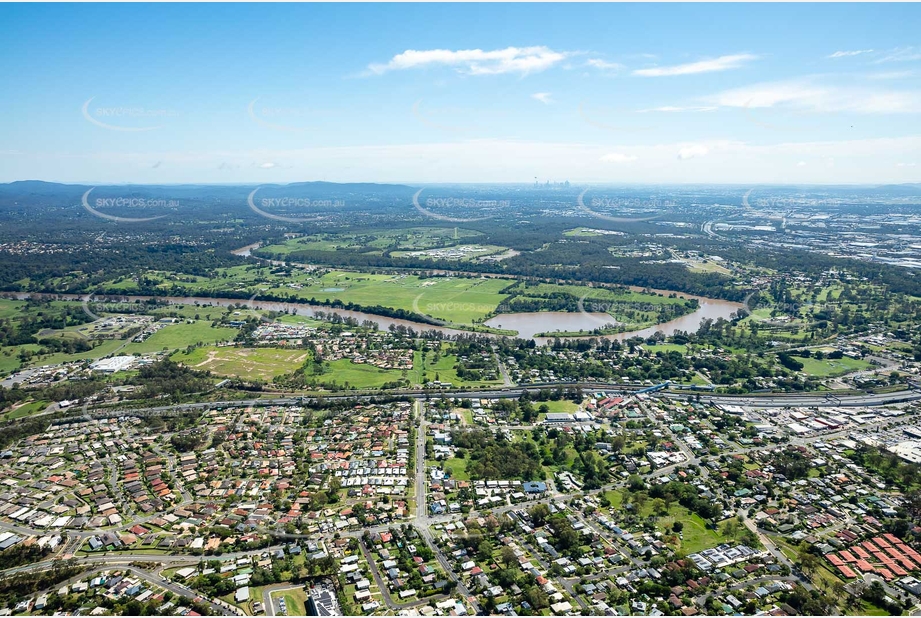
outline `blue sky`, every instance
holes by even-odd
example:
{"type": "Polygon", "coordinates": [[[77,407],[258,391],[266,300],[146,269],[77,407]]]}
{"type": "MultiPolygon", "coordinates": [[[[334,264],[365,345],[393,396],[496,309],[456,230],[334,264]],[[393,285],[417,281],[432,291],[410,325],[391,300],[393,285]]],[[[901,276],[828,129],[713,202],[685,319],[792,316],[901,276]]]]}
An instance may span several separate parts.
{"type": "Polygon", "coordinates": [[[921,7],[916,4],[509,4],[360,5],[0,4],[0,61],[4,94],[0,101],[0,181],[35,179],[69,182],[181,183],[328,181],[425,182],[529,182],[534,179],[577,182],[874,183],[921,182],[921,7]]]}

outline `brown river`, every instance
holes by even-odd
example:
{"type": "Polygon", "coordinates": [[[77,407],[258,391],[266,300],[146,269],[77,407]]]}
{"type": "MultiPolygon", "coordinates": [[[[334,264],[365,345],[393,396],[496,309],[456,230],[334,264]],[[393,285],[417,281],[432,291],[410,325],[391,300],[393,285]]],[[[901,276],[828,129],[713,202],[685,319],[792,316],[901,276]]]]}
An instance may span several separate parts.
{"type": "MultiPolygon", "coordinates": [[[[467,331],[362,312],[298,303],[287,303],[271,301],[201,297],[158,297],[129,295],[117,297],[131,302],[154,299],[171,304],[230,307],[240,305],[255,309],[293,313],[309,317],[315,316],[317,312],[332,313],[362,321],[373,321],[381,330],[387,330],[392,325],[404,326],[417,331],[437,331],[448,335],[471,334],[467,331]]],[[[591,331],[614,321],[611,317],[604,313],[534,312],[500,314],[486,321],[485,326],[517,331],[519,338],[532,339],[541,344],[547,343],[551,337],[535,337],[541,333],[591,331]]],[[[648,337],[659,331],[668,336],[678,331],[695,332],[703,320],[723,318],[728,320],[732,314],[744,305],[738,303],[683,294],[678,295],[685,298],[697,298],[700,307],[690,314],[640,330],[607,335],[603,337],[612,340],[624,340],[635,336],[648,337]]],[[[86,295],[62,294],[35,294],[35,296],[47,296],[70,300],[85,300],[86,295]]],[[[235,255],[250,256],[252,251],[259,247],[258,243],[233,251],[235,255]]],[[[16,294],[15,298],[26,299],[30,294],[16,294]]],[[[667,294],[671,292],[660,290],[652,290],[667,294]]]]}
{"type": "MultiPolygon", "coordinates": [[[[467,331],[377,315],[363,312],[298,303],[289,303],[270,301],[200,297],[160,297],[132,295],[106,297],[110,300],[119,299],[131,302],[155,299],[165,303],[178,305],[230,307],[238,305],[260,310],[286,312],[309,317],[315,316],[317,312],[332,313],[362,321],[368,320],[378,324],[379,329],[386,330],[392,325],[400,325],[419,331],[434,330],[448,335],[469,334],[467,331]]],[[[592,330],[612,321],[606,314],[589,313],[539,312],[500,314],[484,323],[488,326],[518,331],[519,338],[532,338],[542,345],[550,339],[534,336],[541,332],[592,330]]],[[[605,338],[622,340],[635,336],[647,337],[660,330],[667,336],[679,330],[693,332],[704,319],[727,318],[743,305],[736,303],[712,299],[698,298],[700,306],[694,313],[641,330],[604,336],[605,338]]],[[[62,294],[33,294],[37,297],[51,297],[66,300],[85,300],[86,295],[62,294]]],[[[22,300],[29,298],[31,294],[14,294],[16,298],[22,300]]]]}

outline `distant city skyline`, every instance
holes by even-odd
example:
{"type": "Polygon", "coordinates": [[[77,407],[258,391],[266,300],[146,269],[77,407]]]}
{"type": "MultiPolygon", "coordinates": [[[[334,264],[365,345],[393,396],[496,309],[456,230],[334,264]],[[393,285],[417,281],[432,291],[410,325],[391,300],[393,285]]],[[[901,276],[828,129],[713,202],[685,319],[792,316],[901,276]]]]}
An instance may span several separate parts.
{"type": "Polygon", "coordinates": [[[0,182],[31,179],[61,182],[164,184],[283,183],[306,181],[406,183],[531,183],[535,180],[578,183],[869,184],[921,182],[921,49],[917,35],[921,7],[915,4],[694,4],[256,5],[74,5],[0,4],[0,52],[7,95],[0,100],[0,182]]]}

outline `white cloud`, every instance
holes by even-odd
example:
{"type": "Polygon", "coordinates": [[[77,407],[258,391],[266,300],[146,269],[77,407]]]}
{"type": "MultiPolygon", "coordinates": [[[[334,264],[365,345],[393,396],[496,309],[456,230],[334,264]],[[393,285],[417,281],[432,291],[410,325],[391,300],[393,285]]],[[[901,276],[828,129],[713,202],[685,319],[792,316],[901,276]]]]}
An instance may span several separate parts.
{"type": "Polygon", "coordinates": [[[457,50],[438,49],[426,50],[408,50],[396,55],[385,64],[374,63],[367,66],[370,73],[379,75],[389,71],[422,68],[436,66],[449,66],[461,73],[472,75],[483,75],[512,73],[525,74],[542,71],[560,63],[573,54],[569,52],[558,52],[544,46],[533,46],[524,48],[508,47],[504,49],[483,51],[479,49],[457,50]]]}
{"type": "Polygon", "coordinates": [[[804,167],[808,164],[804,161],[800,161],[797,163],[797,167],[804,167]]]}
{"type": "Polygon", "coordinates": [[[708,146],[701,144],[691,144],[680,147],[678,153],[678,160],[686,160],[699,157],[703,157],[710,153],[710,149],[708,146]]]}
{"type": "Polygon", "coordinates": [[[658,67],[634,70],[632,75],[653,77],[664,76],[674,76],[723,71],[738,68],[749,61],[757,59],[757,56],[750,54],[735,54],[722,56],[712,59],[708,59],[690,63],[665,67],[658,67]]]}
{"type": "Polygon", "coordinates": [[[906,47],[896,48],[886,53],[886,55],[874,61],[874,64],[878,64],[890,62],[901,62],[921,60],[921,50],[913,46],[908,46],[906,47]]]}
{"type": "Polygon", "coordinates": [[[872,73],[866,76],[870,79],[879,80],[890,80],[903,79],[911,77],[916,73],[910,70],[904,71],[893,71],[872,73]]]}
{"type": "Polygon", "coordinates": [[[817,112],[894,113],[921,113],[921,90],[892,90],[820,85],[808,79],[779,82],[763,83],[727,90],[704,99],[721,107],[747,108],[752,109],[786,106],[802,110],[817,112]]]}
{"type": "Polygon", "coordinates": [[[258,166],[262,169],[271,169],[277,166],[274,162],[265,162],[261,164],[258,166]]]}
{"type": "Polygon", "coordinates": [[[868,49],[866,50],[837,51],[827,56],[827,57],[832,59],[836,58],[857,56],[862,54],[871,53],[875,50],[871,49],[868,49]]]}
{"type": "Polygon", "coordinates": [[[906,163],[902,162],[896,163],[896,167],[915,167],[917,163],[913,162],[906,163]]]}
{"type": "Polygon", "coordinates": [[[594,58],[589,58],[586,63],[589,66],[603,70],[620,70],[626,67],[622,64],[615,62],[610,62],[602,59],[594,58]]]}
{"type": "Polygon", "coordinates": [[[611,163],[628,163],[633,162],[638,160],[638,157],[634,155],[628,155],[621,153],[608,153],[599,158],[602,162],[611,163]]]}
{"type": "Polygon", "coordinates": [[[716,106],[693,106],[689,107],[675,106],[662,106],[658,107],[638,110],[638,113],[657,112],[663,112],[667,113],[678,112],[703,112],[714,111],[718,109],[716,106]]]}
{"type": "Polygon", "coordinates": [[[549,104],[553,102],[551,95],[551,93],[547,92],[538,92],[532,94],[530,97],[545,104],[549,104]]]}

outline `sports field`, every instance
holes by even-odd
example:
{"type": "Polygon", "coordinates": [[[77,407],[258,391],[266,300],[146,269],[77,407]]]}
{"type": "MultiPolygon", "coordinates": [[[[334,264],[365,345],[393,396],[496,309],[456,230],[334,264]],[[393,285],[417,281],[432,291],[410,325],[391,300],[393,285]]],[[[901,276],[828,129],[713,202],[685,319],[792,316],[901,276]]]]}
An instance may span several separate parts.
{"type": "Polygon", "coordinates": [[[830,359],[826,358],[822,359],[794,357],[803,364],[802,372],[817,377],[832,377],[863,370],[870,368],[871,364],[867,361],[848,357],[843,357],[839,359],[830,359]]]}
{"type": "Polygon", "coordinates": [[[299,349],[217,347],[208,346],[194,349],[190,354],[180,352],[172,356],[173,360],[199,370],[209,370],[218,375],[246,377],[251,379],[255,378],[270,381],[276,376],[295,371],[309,356],[309,351],[299,349]]]}

